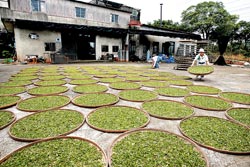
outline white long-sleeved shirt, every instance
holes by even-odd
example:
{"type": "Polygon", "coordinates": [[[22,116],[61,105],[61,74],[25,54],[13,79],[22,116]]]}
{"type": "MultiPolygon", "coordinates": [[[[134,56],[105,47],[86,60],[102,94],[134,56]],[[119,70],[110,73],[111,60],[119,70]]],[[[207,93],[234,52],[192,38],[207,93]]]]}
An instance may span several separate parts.
{"type": "Polygon", "coordinates": [[[196,55],[195,59],[193,60],[197,62],[197,65],[206,65],[207,62],[208,64],[208,57],[205,53],[202,57],[200,54],[196,55]]]}

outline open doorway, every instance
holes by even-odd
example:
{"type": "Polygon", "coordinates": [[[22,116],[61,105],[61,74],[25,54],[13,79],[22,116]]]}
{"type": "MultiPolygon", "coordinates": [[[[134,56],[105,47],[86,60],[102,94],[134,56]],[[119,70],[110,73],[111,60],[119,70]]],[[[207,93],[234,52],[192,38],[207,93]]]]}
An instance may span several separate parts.
{"type": "Polygon", "coordinates": [[[93,35],[77,33],[73,33],[69,32],[67,33],[62,33],[62,53],[69,57],[70,59],[75,60],[94,60],[96,59],[95,50],[95,36],[93,35]]]}
{"type": "Polygon", "coordinates": [[[95,50],[95,37],[94,39],[92,35],[85,35],[79,34],[77,40],[77,56],[79,60],[94,60],[96,59],[95,50]]]}
{"type": "Polygon", "coordinates": [[[168,42],[163,43],[162,46],[162,50],[163,54],[167,55],[168,56],[175,54],[174,53],[175,46],[175,42],[168,41],[168,42]]]}

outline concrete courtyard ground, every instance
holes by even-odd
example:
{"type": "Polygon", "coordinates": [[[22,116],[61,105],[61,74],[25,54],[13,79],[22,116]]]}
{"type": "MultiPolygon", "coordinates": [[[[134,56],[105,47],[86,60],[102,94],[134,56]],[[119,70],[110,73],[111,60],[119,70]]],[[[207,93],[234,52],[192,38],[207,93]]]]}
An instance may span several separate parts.
{"type": "MultiPolygon", "coordinates": [[[[228,66],[214,66],[215,72],[205,77],[203,81],[190,80],[196,85],[203,85],[212,86],[220,89],[223,91],[233,91],[246,93],[250,93],[250,68],[243,68],[238,66],[234,67],[228,66]]],[[[250,167],[250,155],[236,155],[220,153],[201,147],[199,148],[204,152],[208,159],[210,167],[250,167]]],[[[106,153],[113,140],[121,134],[117,133],[106,133],[95,130],[91,128],[85,123],[82,127],[75,132],[70,134],[69,136],[79,136],[96,142],[106,153]]],[[[0,159],[18,148],[19,148],[28,144],[28,142],[22,142],[11,139],[8,134],[9,127],[6,128],[0,131],[0,159]]],[[[165,120],[152,117],[147,127],[148,128],[153,128],[162,129],[180,135],[181,134],[178,128],[180,121],[176,120],[165,120]]],[[[54,66],[52,65],[43,64],[29,65],[12,65],[0,64],[0,82],[4,82],[8,80],[11,75],[17,73],[22,69],[37,66],[54,66]]],[[[129,68],[129,66],[135,66],[139,67],[144,66],[149,66],[149,64],[141,63],[87,63],[85,64],[73,64],[57,65],[60,66],[112,66],[124,66],[124,68],[129,68]]],[[[194,78],[195,76],[190,74],[186,71],[174,70],[173,67],[177,64],[163,64],[163,62],[157,71],[162,71],[171,72],[177,75],[185,75],[194,78]]],[[[195,115],[215,116],[221,118],[226,118],[225,112],[209,111],[195,108],[195,115]]],[[[62,108],[77,110],[82,112],[85,116],[94,109],[83,108],[70,104],[62,108]]],[[[6,109],[16,114],[18,120],[19,119],[32,113],[20,111],[14,106],[6,109]]],[[[120,105],[125,105],[139,108],[142,103],[134,102],[129,102],[121,99],[117,104],[120,105]]],[[[70,90],[63,94],[73,98],[76,94],[72,90],[71,86],[67,84],[70,90]]],[[[161,96],[160,99],[173,99],[176,101],[183,101],[183,98],[170,98],[161,96]]],[[[109,88],[108,93],[118,94],[120,91],[109,88]]],[[[19,95],[24,99],[31,96],[25,92],[19,95]]],[[[234,103],[234,107],[250,107],[249,105],[242,105],[234,103]]],[[[33,86],[28,86],[28,88],[35,87],[33,86]]]]}

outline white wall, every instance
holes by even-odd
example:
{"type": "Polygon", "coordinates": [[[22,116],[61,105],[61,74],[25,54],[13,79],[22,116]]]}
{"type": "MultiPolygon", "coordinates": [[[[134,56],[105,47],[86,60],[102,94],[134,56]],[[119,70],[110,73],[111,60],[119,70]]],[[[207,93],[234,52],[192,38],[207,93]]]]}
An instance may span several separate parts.
{"type": "MultiPolygon", "coordinates": [[[[187,45],[191,46],[192,45],[196,47],[197,43],[196,45],[195,41],[191,42],[181,42],[186,40],[185,39],[177,38],[173,38],[160,36],[146,35],[150,42],[151,42],[151,46],[150,48],[151,54],[153,50],[152,49],[152,42],[159,42],[159,52],[162,52],[162,43],[164,43],[168,41],[176,42],[175,43],[175,49],[174,53],[176,54],[177,51],[179,46],[181,45],[179,44],[183,44],[184,46],[187,45]]],[[[190,39],[189,41],[191,41],[190,39]]],[[[185,53],[185,50],[184,51],[185,53]]]]}
{"type": "Polygon", "coordinates": [[[117,52],[112,52],[112,47],[115,46],[119,46],[119,49],[122,49],[122,39],[120,38],[115,38],[96,36],[96,60],[100,59],[101,57],[101,55],[106,55],[107,53],[116,55],[119,53],[117,52]],[[109,52],[102,52],[101,47],[103,45],[108,45],[109,47],[109,52]]]}
{"type": "Polygon", "coordinates": [[[56,44],[56,50],[59,50],[61,47],[61,42],[60,42],[56,42],[57,38],[58,39],[61,41],[61,35],[59,32],[43,31],[37,31],[22,29],[15,28],[15,34],[16,48],[17,56],[18,60],[22,61],[24,60],[26,55],[33,55],[44,56],[45,54],[45,43],[53,43],[54,41],[56,44]],[[29,36],[30,33],[35,33],[39,35],[39,38],[37,39],[31,39],[29,36]]]}

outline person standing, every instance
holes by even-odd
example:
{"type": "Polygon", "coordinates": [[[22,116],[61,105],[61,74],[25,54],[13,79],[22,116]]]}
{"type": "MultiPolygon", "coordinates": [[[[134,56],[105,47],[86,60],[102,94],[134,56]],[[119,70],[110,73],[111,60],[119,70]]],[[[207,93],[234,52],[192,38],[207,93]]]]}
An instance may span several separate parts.
{"type": "MultiPolygon", "coordinates": [[[[196,55],[195,58],[192,63],[191,66],[194,66],[195,64],[199,66],[200,65],[210,65],[208,58],[208,57],[205,53],[204,49],[202,48],[199,49],[199,54],[196,55]]],[[[200,79],[204,78],[204,75],[198,75],[195,77],[200,79]]]]}

